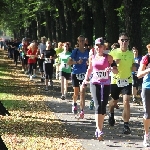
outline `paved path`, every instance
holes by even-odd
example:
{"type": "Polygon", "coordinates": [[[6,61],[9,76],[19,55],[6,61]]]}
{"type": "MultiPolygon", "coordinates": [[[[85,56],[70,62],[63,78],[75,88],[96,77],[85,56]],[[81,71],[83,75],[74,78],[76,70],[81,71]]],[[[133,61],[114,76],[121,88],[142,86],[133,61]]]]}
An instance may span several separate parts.
{"type": "Polygon", "coordinates": [[[104,139],[105,140],[100,142],[94,138],[95,127],[94,114],[94,110],[89,110],[90,97],[87,95],[86,101],[85,114],[85,118],[83,119],[78,119],[78,116],[71,113],[71,107],[72,103],[71,98],[72,93],[67,100],[62,100],[58,97],[60,97],[60,88],[57,84],[57,86],[54,86],[53,90],[50,90],[49,92],[51,96],[55,95],[55,97],[51,97],[47,98],[46,103],[49,107],[55,114],[65,125],[68,131],[72,132],[75,136],[82,144],[85,149],[86,150],[121,150],[150,150],[150,148],[143,148],[142,141],[143,141],[143,137],[142,110],[142,106],[140,106],[136,104],[131,103],[131,116],[130,123],[131,131],[132,131],[131,135],[126,135],[122,134],[123,125],[122,116],[121,118],[123,107],[122,102],[118,103],[120,104],[120,109],[116,109],[115,111],[115,115],[116,123],[114,127],[109,127],[107,122],[108,118],[108,116],[106,116],[104,124],[104,129],[103,131],[105,135],[104,139]]]}

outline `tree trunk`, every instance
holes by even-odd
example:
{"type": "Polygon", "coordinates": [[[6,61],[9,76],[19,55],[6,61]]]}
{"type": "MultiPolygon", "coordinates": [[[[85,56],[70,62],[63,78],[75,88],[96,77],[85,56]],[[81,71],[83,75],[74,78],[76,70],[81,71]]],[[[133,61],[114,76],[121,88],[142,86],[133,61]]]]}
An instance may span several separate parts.
{"type": "Polygon", "coordinates": [[[120,0],[103,0],[105,13],[106,15],[106,39],[112,44],[117,42],[118,41],[119,31],[119,24],[118,19],[119,19],[117,15],[118,12],[115,9],[120,7],[121,6],[121,2],[123,1],[120,0]],[[113,33],[112,31],[113,29],[113,33]]]}
{"type": "Polygon", "coordinates": [[[94,27],[94,31],[95,39],[99,37],[104,37],[105,35],[105,14],[103,6],[103,1],[101,0],[93,0],[93,5],[92,3],[93,9],[93,13],[94,27]]]}
{"type": "Polygon", "coordinates": [[[134,46],[138,47],[139,53],[141,56],[142,54],[142,47],[141,30],[141,15],[140,15],[142,3],[144,1],[140,0],[123,0],[125,16],[125,19],[126,31],[129,35],[130,39],[130,48],[132,48],[134,46]]]}
{"type": "Polygon", "coordinates": [[[59,39],[61,40],[59,41],[65,42],[66,40],[66,25],[64,12],[63,1],[59,0],[55,0],[56,7],[58,8],[59,18],[59,28],[61,33],[59,39]]]}
{"type": "Polygon", "coordinates": [[[93,20],[92,7],[91,9],[88,5],[88,3],[86,3],[86,0],[83,7],[84,7],[84,15],[83,13],[84,17],[84,18],[82,22],[83,24],[84,35],[87,39],[88,37],[89,44],[93,45],[93,20]]]}
{"type": "Polygon", "coordinates": [[[66,41],[71,42],[73,41],[71,41],[72,39],[72,25],[71,20],[70,13],[68,10],[66,13],[66,41]]]}
{"type": "Polygon", "coordinates": [[[46,25],[46,37],[51,39],[52,38],[51,33],[51,18],[50,11],[47,11],[46,9],[45,13],[46,25]]]}

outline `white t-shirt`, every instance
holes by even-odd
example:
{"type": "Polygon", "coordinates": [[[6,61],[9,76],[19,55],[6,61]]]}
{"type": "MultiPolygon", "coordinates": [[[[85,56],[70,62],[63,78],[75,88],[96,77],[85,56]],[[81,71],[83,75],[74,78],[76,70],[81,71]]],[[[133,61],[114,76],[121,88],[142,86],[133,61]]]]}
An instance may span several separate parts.
{"type": "Polygon", "coordinates": [[[39,51],[40,49],[40,54],[42,54],[44,49],[45,51],[46,49],[46,44],[40,43],[38,46],[39,51]]]}

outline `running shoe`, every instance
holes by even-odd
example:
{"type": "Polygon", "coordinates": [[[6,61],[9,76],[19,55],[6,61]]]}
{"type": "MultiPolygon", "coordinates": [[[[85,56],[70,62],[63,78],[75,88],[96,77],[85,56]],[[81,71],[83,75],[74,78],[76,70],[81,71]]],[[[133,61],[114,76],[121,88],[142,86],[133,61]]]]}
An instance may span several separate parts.
{"type": "Polygon", "coordinates": [[[149,136],[144,135],[143,146],[145,147],[149,147],[150,145],[150,140],[149,136]]]}
{"type": "Polygon", "coordinates": [[[37,78],[36,77],[35,73],[34,75],[32,75],[33,78],[37,78]]]}
{"type": "Polygon", "coordinates": [[[50,81],[50,86],[53,86],[53,81],[50,81]]]}
{"type": "Polygon", "coordinates": [[[131,134],[131,133],[130,129],[128,125],[124,125],[123,132],[123,134],[131,134]]]}
{"type": "Polygon", "coordinates": [[[32,75],[30,75],[30,81],[34,80],[33,79],[32,75]]]}
{"type": "Polygon", "coordinates": [[[72,112],[75,114],[77,114],[77,103],[75,106],[73,103],[72,108],[72,112]]]}
{"type": "Polygon", "coordinates": [[[63,94],[61,97],[62,100],[65,100],[65,96],[63,94]]]}
{"type": "Polygon", "coordinates": [[[104,140],[103,139],[103,132],[101,131],[96,130],[95,133],[96,138],[100,141],[104,140]]]}
{"type": "Polygon", "coordinates": [[[115,122],[115,121],[114,117],[109,116],[108,122],[110,126],[114,126],[115,122]]]}
{"type": "Polygon", "coordinates": [[[82,110],[80,113],[80,119],[83,119],[84,117],[84,112],[82,110]]]}
{"type": "Polygon", "coordinates": [[[46,86],[45,91],[48,91],[48,87],[47,88],[46,86]]]}

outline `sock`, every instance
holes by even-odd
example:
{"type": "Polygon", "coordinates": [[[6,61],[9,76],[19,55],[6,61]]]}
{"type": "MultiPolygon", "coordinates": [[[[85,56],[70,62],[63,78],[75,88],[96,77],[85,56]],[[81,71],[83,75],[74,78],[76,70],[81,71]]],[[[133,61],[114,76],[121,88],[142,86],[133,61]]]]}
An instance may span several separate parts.
{"type": "Polygon", "coordinates": [[[74,106],[77,106],[77,103],[74,103],[74,106]]]}
{"type": "Polygon", "coordinates": [[[109,113],[110,117],[113,117],[114,119],[114,113],[109,113]]]}
{"type": "Polygon", "coordinates": [[[124,126],[128,126],[130,124],[128,122],[124,122],[124,126]]]}

